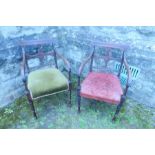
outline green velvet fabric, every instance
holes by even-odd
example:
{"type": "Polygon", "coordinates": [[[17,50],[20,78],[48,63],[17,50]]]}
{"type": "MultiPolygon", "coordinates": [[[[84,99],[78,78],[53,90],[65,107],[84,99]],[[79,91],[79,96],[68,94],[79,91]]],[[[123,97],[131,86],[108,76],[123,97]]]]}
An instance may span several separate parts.
{"type": "Polygon", "coordinates": [[[44,95],[55,93],[59,91],[66,90],[68,87],[68,81],[66,77],[57,69],[53,68],[49,68],[51,69],[43,69],[34,71],[29,74],[28,79],[28,88],[32,94],[33,98],[35,98],[44,95]]]}

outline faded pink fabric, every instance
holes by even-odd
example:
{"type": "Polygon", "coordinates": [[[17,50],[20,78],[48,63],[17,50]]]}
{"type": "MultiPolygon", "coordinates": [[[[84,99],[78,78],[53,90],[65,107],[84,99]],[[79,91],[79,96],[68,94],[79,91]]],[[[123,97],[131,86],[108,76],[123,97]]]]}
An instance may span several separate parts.
{"type": "Polygon", "coordinates": [[[121,96],[123,93],[123,91],[120,82],[119,78],[115,75],[107,73],[104,73],[90,72],[83,82],[82,81],[81,88],[81,93],[80,93],[83,97],[97,100],[102,101],[109,103],[115,104],[119,104],[121,97],[121,96]]]}

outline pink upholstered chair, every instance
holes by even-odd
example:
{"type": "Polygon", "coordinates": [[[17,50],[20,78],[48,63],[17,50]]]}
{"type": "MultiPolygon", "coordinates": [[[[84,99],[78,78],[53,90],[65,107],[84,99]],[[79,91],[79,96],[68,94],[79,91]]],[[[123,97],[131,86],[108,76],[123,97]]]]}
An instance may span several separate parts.
{"type": "Polygon", "coordinates": [[[81,65],[78,72],[78,86],[77,90],[78,102],[78,112],[80,112],[81,101],[81,97],[92,99],[109,103],[110,104],[115,104],[117,107],[116,111],[112,120],[115,120],[122,106],[126,99],[126,95],[130,84],[130,70],[127,63],[125,56],[125,51],[126,51],[128,47],[124,45],[116,44],[106,44],[96,43],[93,51],[90,55],[81,65]],[[107,54],[108,55],[102,56],[99,58],[103,58],[105,62],[105,67],[107,67],[108,62],[111,60],[122,61],[119,63],[121,63],[118,74],[116,75],[112,73],[102,72],[97,72],[93,71],[93,61],[97,54],[96,47],[102,48],[106,50],[107,54]],[[127,80],[126,86],[124,92],[123,90],[120,81],[120,76],[123,65],[126,67],[128,77],[127,80]],[[90,69],[88,74],[82,82],[81,81],[81,75],[83,70],[85,66],[90,60],[90,69]],[[120,59],[112,57],[112,50],[117,50],[117,52],[120,51],[121,55],[120,59]]]}

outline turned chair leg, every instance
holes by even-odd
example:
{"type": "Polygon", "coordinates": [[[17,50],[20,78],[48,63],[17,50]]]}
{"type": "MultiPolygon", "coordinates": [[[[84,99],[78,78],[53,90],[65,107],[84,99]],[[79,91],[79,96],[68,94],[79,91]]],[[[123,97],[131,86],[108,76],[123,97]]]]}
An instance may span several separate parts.
{"type": "Polygon", "coordinates": [[[69,92],[68,96],[69,94],[68,98],[68,102],[69,106],[73,105],[71,103],[71,87],[69,87],[69,92]]]}
{"type": "Polygon", "coordinates": [[[29,93],[27,95],[28,101],[34,116],[36,119],[38,118],[36,113],[35,109],[32,98],[31,97],[29,93]]]}
{"type": "Polygon", "coordinates": [[[112,117],[112,121],[115,121],[120,111],[122,106],[126,99],[126,97],[124,96],[121,97],[121,102],[120,103],[117,107],[116,111],[113,118],[112,117]]]}
{"type": "Polygon", "coordinates": [[[82,112],[81,111],[80,109],[81,101],[80,90],[80,86],[77,90],[77,94],[78,104],[78,113],[82,112]]]}
{"type": "Polygon", "coordinates": [[[71,75],[71,68],[69,71],[69,98],[68,96],[69,103],[70,108],[71,106],[71,94],[72,88],[71,75]]]}

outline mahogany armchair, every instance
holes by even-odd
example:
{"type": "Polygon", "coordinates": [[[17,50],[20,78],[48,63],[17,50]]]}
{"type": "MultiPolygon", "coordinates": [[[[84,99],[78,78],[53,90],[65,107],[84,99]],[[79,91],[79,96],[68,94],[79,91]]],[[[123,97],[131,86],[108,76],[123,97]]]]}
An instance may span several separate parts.
{"type": "Polygon", "coordinates": [[[70,63],[61,55],[57,52],[53,42],[50,40],[30,40],[28,41],[21,41],[19,45],[20,45],[22,51],[22,55],[21,72],[22,80],[25,86],[27,98],[28,98],[28,102],[30,106],[34,116],[37,120],[37,116],[33,102],[36,99],[47,96],[52,95],[66,91],[69,91],[68,98],[69,105],[71,105],[71,70],[70,63]],[[29,68],[28,60],[36,58],[40,58],[39,59],[41,63],[45,57],[49,56],[54,57],[54,59],[55,67],[49,66],[46,68],[34,70],[35,71],[30,71],[30,66],[29,68]],[[65,77],[65,76],[58,68],[57,58],[61,58],[65,65],[65,68],[68,73],[68,77],[65,77]],[[25,49],[27,47],[37,47],[37,52],[34,54],[28,54],[25,49]],[[48,51],[46,51],[42,48],[47,45],[51,47],[52,50],[48,51]]]}
{"type": "Polygon", "coordinates": [[[89,56],[81,65],[78,71],[78,86],[77,90],[78,104],[78,111],[80,114],[81,98],[82,97],[92,99],[105,102],[108,103],[117,105],[116,111],[112,119],[114,121],[119,113],[122,106],[126,99],[127,92],[131,82],[130,78],[131,76],[130,70],[125,57],[125,51],[127,50],[128,46],[124,45],[114,44],[105,44],[97,43],[94,47],[94,49],[89,56]],[[108,62],[112,60],[116,61],[120,61],[120,66],[119,71],[117,75],[112,74],[114,73],[101,72],[97,72],[93,71],[93,62],[95,57],[104,59],[105,65],[105,69],[107,66],[108,62]],[[127,82],[124,91],[123,90],[120,81],[120,76],[123,65],[124,65],[127,71],[127,82]],[[85,66],[88,62],[90,62],[89,73],[81,83],[81,75],[83,70],[85,66]],[[96,47],[105,49],[107,53],[106,55],[97,57],[96,47]],[[117,50],[117,52],[120,51],[121,55],[121,59],[112,57],[112,50],[117,50]]]}

